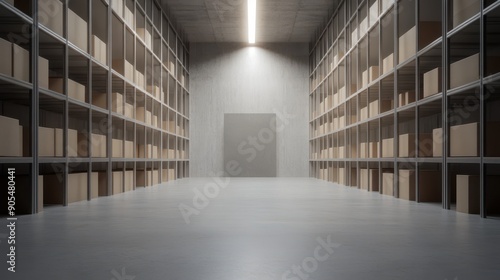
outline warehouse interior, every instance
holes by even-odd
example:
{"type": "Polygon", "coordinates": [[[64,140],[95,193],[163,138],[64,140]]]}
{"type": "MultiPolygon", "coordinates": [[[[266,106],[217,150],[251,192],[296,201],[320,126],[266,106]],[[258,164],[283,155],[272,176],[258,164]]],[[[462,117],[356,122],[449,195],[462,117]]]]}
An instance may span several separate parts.
{"type": "Polygon", "coordinates": [[[0,0],[0,129],[0,176],[2,184],[0,217],[8,226],[0,230],[0,251],[6,255],[1,279],[226,279],[230,280],[381,279],[499,279],[498,254],[500,247],[500,112],[500,0],[5,0],[0,0]]]}

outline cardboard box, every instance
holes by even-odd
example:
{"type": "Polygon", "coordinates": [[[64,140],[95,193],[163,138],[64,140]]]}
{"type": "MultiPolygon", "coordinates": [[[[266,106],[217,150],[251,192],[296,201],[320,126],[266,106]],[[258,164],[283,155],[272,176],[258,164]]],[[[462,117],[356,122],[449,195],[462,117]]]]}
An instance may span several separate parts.
{"type": "Polygon", "coordinates": [[[368,143],[360,143],[359,146],[359,157],[362,158],[367,158],[368,156],[368,143]]]}
{"type": "Polygon", "coordinates": [[[112,10],[118,15],[123,18],[123,0],[113,0],[111,3],[112,10]]]}
{"type": "Polygon", "coordinates": [[[340,158],[344,158],[346,157],[345,148],[344,146],[341,146],[337,148],[338,156],[340,158]]]}
{"type": "Polygon", "coordinates": [[[96,134],[92,133],[91,135],[91,139],[90,139],[92,147],[92,157],[107,157],[107,148],[106,150],[107,142],[107,137],[104,135],[96,134]]]}
{"type": "Polygon", "coordinates": [[[4,74],[4,75],[12,77],[13,73],[12,74],[13,56],[13,45],[12,43],[1,38],[0,39],[0,53],[2,53],[2,63],[0,63],[0,74],[4,74]]]}
{"type": "MultiPolygon", "coordinates": [[[[67,80],[68,86],[68,96],[74,99],[84,102],[86,102],[85,98],[86,88],[85,86],[78,83],[70,79],[67,80]]],[[[62,78],[49,78],[49,89],[56,92],[63,94],[64,92],[64,79],[62,78]]]]}
{"type": "Polygon", "coordinates": [[[0,156],[7,157],[19,157],[23,156],[23,133],[22,126],[19,126],[19,120],[3,116],[0,115],[0,127],[2,131],[6,132],[0,139],[0,156]]]}
{"type": "Polygon", "coordinates": [[[479,80],[480,76],[479,70],[479,53],[455,62],[450,65],[450,88],[455,88],[475,81],[479,80]],[[466,71],[463,70],[466,69],[466,71]]]}
{"type": "Polygon", "coordinates": [[[403,92],[405,93],[401,93],[397,96],[399,96],[399,107],[405,106],[411,103],[415,102],[415,93],[413,92],[403,92]]]}
{"type": "Polygon", "coordinates": [[[382,142],[382,157],[385,158],[389,158],[394,157],[394,138],[390,138],[386,139],[383,139],[382,142]]]}
{"type": "Polygon", "coordinates": [[[177,178],[176,174],[175,169],[169,169],[168,178],[169,181],[174,180],[178,179],[177,178]]]}
{"type": "Polygon", "coordinates": [[[385,171],[382,175],[382,193],[383,195],[394,196],[394,174],[392,173],[385,173],[385,171]]]}
{"type": "Polygon", "coordinates": [[[126,103],[125,104],[124,111],[124,115],[129,118],[134,118],[134,106],[132,104],[126,103]]]}
{"type": "Polygon", "coordinates": [[[358,30],[357,28],[353,30],[351,34],[351,45],[355,45],[355,44],[358,40],[358,30]]]}
{"type": "Polygon", "coordinates": [[[38,62],[38,87],[48,89],[49,87],[49,61],[43,57],[39,57],[38,62]]]}
{"type": "Polygon", "coordinates": [[[379,9],[378,0],[377,0],[373,2],[369,9],[369,25],[370,27],[374,25],[377,22],[379,14],[379,9]]]}
{"type": "Polygon", "coordinates": [[[442,76],[442,68],[438,67],[424,74],[423,79],[424,84],[423,87],[423,94],[424,98],[441,92],[442,76]]]}
{"type": "Polygon", "coordinates": [[[475,157],[479,156],[479,144],[478,140],[479,130],[479,123],[469,123],[471,124],[459,125],[450,127],[450,157],[475,157]]]}
{"type": "Polygon", "coordinates": [[[112,95],[112,111],[117,113],[122,114],[124,113],[123,96],[122,94],[115,92],[113,92],[112,95]]]}
{"type": "Polygon", "coordinates": [[[155,186],[153,185],[158,185],[160,183],[159,176],[159,171],[157,170],[153,170],[152,173],[152,185],[155,186]]]}
{"type": "Polygon", "coordinates": [[[43,175],[39,175],[38,178],[37,198],[37,213],[41,212],[43,211],[44,201],[43,203],[44,198],[43,189],[44,191],[43,181],[44,183],[43,175]]]}
{"type": "Polygon", "coordinates": [[[401,63],[407,60],[411,57],[416,54],[417,50],[416,41],[417,36],[416,35],[416,26],[414,26],[399,38],[399,63],[401,63]]]}
{"type": "Polygon", "coordinates": [[[45,0],[43,1],[39,1],[39,19],[40,23],[47,27],[59,35],[63,37],[63,14],[64,10],[63,3],[59,0],[45,0]]]}
{"type": "MultiPolygon", "coordinates": [[[[399,136],[399,157],[403,158],[408,157],[415,157],[419,154],[416,148],[417,144],[415,140],[416,140],[417,135],[412,133],[410,134],[403,134],[399,136]]],[[[432,142],[432,134],[422,133],[418,136],[420,143],[428,142],[432,142]]],[[[421,156],[432,156],[431,151],[424,148],[426,147],[420,147],[421,156]]]]}
{"type": "Polygon", "coordinates": [[[436,171],[420,170],[419,173],[419,202],[442,202],[442,175],[440,171],[436,171]]]}
{"type": "Polygon", "coordinates": [[[467,175],[457,175],[456,180],[456,208],[457,212],[472,214],[480,214],[480,180],[479,176],[467,175]]]}
{"type": "Polygon", "coordinates": [[[134,180],[134,172],[133,170],[131,171],[125,171],[125,183],[124,181],[125,192],[132,191],[134,188],[135,183],[134,180]]]}
{"type": "Polygon", "coordinates": [[[480,0],[453,0],[453,28],[457,27],[460,24],[475,15],[480,12],[480,0]]]}
{"type": "Polygon", "coordinates": [[[124,141],[120,139],[112,139],[112,157],[115,158],[123,158],[123,150],[124,146],[123,145],[124,141]]]}
{"type": "Polygon", "coordinates": [[[105,65],[107,64],[107,47],[106,43],[101,40],[98,36],[94,35],[92,37],[92,47],[93,45],[92,51],[92,55],[96,60],[105,65]]]}
{"type": "Polygon", "coordinates": [[[134,67],[131,63],[126,60],[123,62],[125,63],[124,68],[124,75],[126,79],[133,82],[134,80],[134,74],[135,72],[134,67]]]}
{"type": "Polygon", "coordinates": [[[30,82],[30,55],[29,51],[15,44],[11,44],[13,45],[13,77],[20,80],[27,82],[30,82]]]}
{"type": "Polygon", "coordinates": [[[392,52],[391,54],[387,56],[387,57],[383,59],[382,66],[382,74],[384,74],[390,72],[394,67],[394,55],[392,52]]]}
{"type": "Polygon", "coordinates": [[[345,101],[346,97],[346,90],[345,86],[341,88],[338,91],[338,103],[341,103],[345,101]]]}
{"type": "Polygon", "coordinates": [[[54,128],[39,127],[38,130],[39,137],[38,146],[39,152],[39,156],[44,157],[54,157],[55,155],[55,132],[54,128]]]}
{"type": "Polygon", "coordinates": [[[125,140],[125,158],[134,158],[134,145],[133,141],[129,141],[125,140]]]}
{"type": "Polygon", "coordinates": [[[398,177],[399,191],[399,198],[402,199],[406,200],[415,201],[416,199],[415,177],[415,171],[413,170],[400,170],[398,171],[399,175],[398,177]]]}
{"type": "Polygon", "coordinates": [[[90,186],[91,190],[91,198],[93,199],[98,197],[99,195],[99,173],[97,172],[92,172],[91,175],[91,182],[90,186]]]}
{"type": "Polygon", "coordinates": [[[112,181],[113,189],[112,187],[113,193],[113,195],[121,193],[123,193],[124,187],[123,176],[123,172],[121,171],[113,171],[112,174],[112,181]]]}
{"type": "Polygon", "coordinates": [[[124,17],[125,23],[131,27],[133,29],[135,25],[135,18],[132,10],[130,10],[128,6],[125,3],[124,7],[125,7],[124,13],[124,17]]]}
{"type": "Polygon", "coordinates": [[[105,109],[109,108],[107,106],[107,94],[105,93],[98,93],[94,92],[92,95],[92,104],[95,106],[101,107],[101,108],[105,109]]]}
{"type": "Polygon", "coordinates": [[[140,71],[136,70],[135,73],[136,73],[135,78],[135,82],[137,85],[138,86],[143,89],[145,88],[145,82],[144,73],[143,75],[140,71]]]}
{"type": "Polygon", "coordinates": [[[442,157],[443,155],[443,129],[441,128],[437,128],[433,130],[433,134],[432,138],[433,144],[433,157],[442,157]]]}
{"type": "Polygon", "coordinates": [[[379,143],[377,142],[372,142],[368,143],[368,149],[369,147],[368,154],[369,158],[378,158],[379,156],[378,152],[379,148],[379,143]]]}
{"type": "Polygon", "coordinates": [[[379,113],[379,101],[377,100],[375,100],[369,103],[369,117],[371,118],[377,116],[379,113]]]}
{"type": "Polygon", "coordinates": [[[87,22],[70,9],[68,9],[68,15],[67,13],[68,21],[68,40],[76,46],[81,49],[85,52],[87,52],[88,46],[88,26],[87,22]]]}
{"type": "Polygon", "coordinates": [[[338,183],[342,185],[346,185],[345,174],[345,168],[338,168],[338,183]]]}
{"type": "Polygon", "coordinates": [[[80,201],[87,200],[88,194],[87,190],[88,186],[88,180],[87,173],[71,173],[67,175],[68,179],[68,184],[67,188],[68,192],[68,203],[72,203],[80,201]]]}
{"type": "Polygon", "coordinates": [[[137,120],[143,122],[145,122],[146,118],[146,111],[145,107],[136,107],[135,110],[135,115],[137,120]]]}

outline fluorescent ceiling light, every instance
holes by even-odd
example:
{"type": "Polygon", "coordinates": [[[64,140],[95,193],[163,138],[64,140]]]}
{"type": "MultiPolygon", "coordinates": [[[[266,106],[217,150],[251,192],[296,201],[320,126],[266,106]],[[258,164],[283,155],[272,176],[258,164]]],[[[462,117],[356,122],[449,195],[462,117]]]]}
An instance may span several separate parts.
{"type": "Polygon", "coordinates": [[[248,0],[248,30],[249,42],[250,44],[254,44],[256,40],[256,13],[256,0],[248,0]]]}

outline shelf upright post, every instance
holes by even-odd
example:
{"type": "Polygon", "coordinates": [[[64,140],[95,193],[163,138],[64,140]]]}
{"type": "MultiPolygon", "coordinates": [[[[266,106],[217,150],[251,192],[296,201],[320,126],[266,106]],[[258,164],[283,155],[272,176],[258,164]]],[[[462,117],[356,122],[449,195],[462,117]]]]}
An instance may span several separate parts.
{"type": "Polygon", "coordinates": [[[480,215],[483,219],[487,217],[486,200],[486,196],[487,194],[485,185],[486,181],[485,166],[484,162],[485,142],[485,127],[486,123],[485,116],[485,94],[487,93],[484,87],[484,77],[485,71],[484,62],[486,58],[485,29],[486,27],[484,15],[484,1],[480,1],[480,60],[479,64],[480,82],[479,94],[480,110],[480,115],[479,113],[480,121],[480,133],[479,137],[480,143],[479,145],[480,149],[480,215]]]}
{"type": "Polygon", "coordinates": [[[398,147],[399,139],[398,135],[399,125],[398,115],[397,110],[396,103],[398,96],[397,90],[398,82],[398,64],[400,63],[399,58],[399,42],[398,38],[399,21],[400,5],[398,1],[395,1],[394,6],[393,20],[394,24],[394,40],[393,44],[394,54],[394,60],[396,60],[396,63],[394,63],[393,74],[393,108],[393,162],[394,166],[393,187],[393,191],[394,197],[399,198],[399,168],[398,161],[399,151],[398,147]]]}
{"type": "MultiPolygon", "coordinates": [[[[107,117],[108,119],[106,127],[106,134],[107,138],[106,145],[107,154],[106,154],[108,166],[109,173],[108,180],[108,195],[113,195],[113,185],[112,154],[112,142],[113,122],[111,106],[112,98],[111,99],[112,81],[111,65],[112,45],[113,43],[111,39],[112,25],[112,10],[109,1],[107,1],[109,5],[105,5],[106,9],[107,19],[107,35],[107,42],[106,49],[107,53],[106,60],[106,76],[107,88],[106,92],[107,108],[107,117]]],[[[122,181],[123,183],[123,171],[122,173],[122,181]]],[[[122,191],[124,187],[122,183],[122,191]]]]}
{"type": "Polygon", "coordinates": [[[39,0],[32,0],[33,22],[31,29],[31,57],[32,65],[31,69],[32,85],[33,85],[31,97],[31,102],[32,106],[31,113],[31,143],[32,159],[31,168],[32,172],[31,181],[32,179],[31,188],[31,202],[32,208],[31,210],[32,214],[37,213],[40,206],[38,203],[38,188],[40,187],[38,184],[39,168],[38,145],[39,104],[38,70],[37,69],[39,50],[38,9],[39,0]]]}
{"type": "Polygon", "coordinates": [[[448,159],[447,161],[449,144],[448,133],[449,129],[448,120],[448,100],[447,96],[448,74],[448,64],[449,56],[448,43],[447,28],[449,20],[448,17],[448,0],[442,0],[443,9],[442,12],[442,35],[443,33],[442,62],[442,94],[443,97],[442,102],[442,139],[443,151],[442,159],[443,165],[442,186],[443,208],[450,210],[451,208],[451,186],[449,186],[449,172],[448,159]]]}

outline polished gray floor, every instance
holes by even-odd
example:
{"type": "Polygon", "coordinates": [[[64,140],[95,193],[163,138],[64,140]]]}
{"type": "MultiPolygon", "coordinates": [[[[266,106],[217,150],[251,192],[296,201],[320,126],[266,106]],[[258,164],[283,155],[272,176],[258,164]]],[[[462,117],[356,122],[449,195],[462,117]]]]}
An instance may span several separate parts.
{"type": "MultiPolygon", "coordinates": [[[[38,215],[20,217],[17,229],[17,273],[6,275],[6,265],[3,260],[0,279],[72,279],[139,280],[146,279],[213,280],[386,279],[438,279],[442,280],[487,279],[500,279],[500,221],[443,210],[439,206],[409,202],[306,178],[260,179],[236,178],[223,183],[208,179],[187,179],[161,186],[62,207],[50,208],[38,215]],[[207,205],[194,205],[195,189],[208,194],[208,199],[196,201],[207,205]],[[190,215],[188,225],[179,209],[180,204],[190,215]]],[[[3,257],[6,250],[6,239],[2,237],[0,246],[3,257]]]]}

